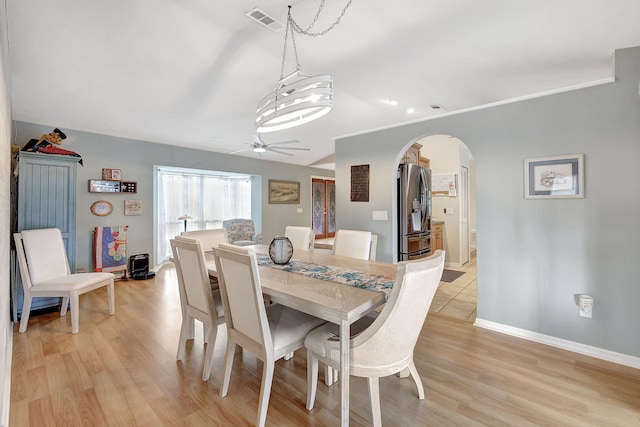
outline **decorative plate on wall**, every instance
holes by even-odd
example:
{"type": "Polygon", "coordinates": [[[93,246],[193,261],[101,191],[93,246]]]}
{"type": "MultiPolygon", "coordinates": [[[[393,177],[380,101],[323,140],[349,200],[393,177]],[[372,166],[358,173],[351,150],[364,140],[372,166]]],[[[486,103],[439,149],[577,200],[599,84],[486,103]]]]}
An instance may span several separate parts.
{"type": "Polygon", "coordinates": [[[109,202],[104,200],[100,200],[92,204],[90,209],[93,214],[99,216],[106,216],[110,214],[112,212],[113,208],[112,204],[109,202]]]}

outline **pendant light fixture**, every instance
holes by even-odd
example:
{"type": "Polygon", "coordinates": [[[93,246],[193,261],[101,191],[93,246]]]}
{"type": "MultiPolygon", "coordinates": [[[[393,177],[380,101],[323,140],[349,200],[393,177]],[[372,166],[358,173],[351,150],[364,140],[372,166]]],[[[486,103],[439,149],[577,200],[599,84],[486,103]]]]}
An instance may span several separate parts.
{"type": "Polygon", "coordinates": [[[302,72],[299,61],[295,39],[295,33],[314,37],[324,35],[339,23],[351,3],[349,0],[341,14],[331,26],[322,32],[316,33],[309,32],[317,20],[324,4],[324,0],[322,0],[317,13],[311,25],[304,29],[295,22],[291,14],[291,7],[289,5],[280,78],[275,90],[259,101],[257,109],[256,126],[256,131],[260,133],[271,132],[290,128],[307,123],[323,116],[330,112],[333,107],[333,77],[329,75],[305,76],[302,72]],[[285,62],[289,35],[290,33],[297,70],[284,77],[285,62]]]}

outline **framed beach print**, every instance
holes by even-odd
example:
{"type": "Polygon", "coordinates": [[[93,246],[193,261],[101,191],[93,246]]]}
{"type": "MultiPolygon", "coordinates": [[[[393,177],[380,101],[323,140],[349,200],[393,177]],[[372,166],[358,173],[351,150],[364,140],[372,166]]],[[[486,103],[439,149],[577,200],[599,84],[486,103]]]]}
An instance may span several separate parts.
{"type": "Polygon", "coordinates": [[[584,187],[583,154],[528,159],[524,160],[524,193],[525,199],[548,198],[584,198],[584,187]]]}
{"type": "Polygon", "coordinates": [[[294,181],[269,180],[269,204],[300,204],[300,182],[294,181]]]}

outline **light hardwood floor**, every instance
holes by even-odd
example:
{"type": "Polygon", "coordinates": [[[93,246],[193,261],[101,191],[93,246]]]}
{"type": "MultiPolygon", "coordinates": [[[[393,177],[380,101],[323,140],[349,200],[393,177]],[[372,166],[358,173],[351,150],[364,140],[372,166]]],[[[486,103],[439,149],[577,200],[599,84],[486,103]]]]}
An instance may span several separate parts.
{"type": "MultiPolygon", "coordinates": [[[[180,307],[174,269],[161,270],[155,280],[116,282],[116,314],[108,317],[106,291],[98,290],[80,297],[80,334],[71,335],[69,315],[62,319],[54,313],[31,318],[26,333],[19,335],[14,324],[10,426],[241,426],[254,424],[262,364],[249,354],[237,352],[228,397],[219,398],[226,330],[222,325],[215,348],[215,360],[210,381],[204,382],[200,379],[204,350],[200,328],[194,342],[188,345],[186,361],[175,361],[180,323],[180,307]]],[[[413,357],[425,387],[426,400],[419,401],[411,380],[394,376],[382,379],[380,385],[384,426],[640,426],[640,371],[474,327],[471,323],[429,313],[413,357]]],[[[340,387],[319,384],[315,410],[309,412],[305,410],[306,360],[304,351],[297,351],[292,361],[277,361],[267,421],[267,426],[319,426],[340,425],[340,387]]],[[[366,380],[351,378],[351,426],[370,426],[366,380]]]]}

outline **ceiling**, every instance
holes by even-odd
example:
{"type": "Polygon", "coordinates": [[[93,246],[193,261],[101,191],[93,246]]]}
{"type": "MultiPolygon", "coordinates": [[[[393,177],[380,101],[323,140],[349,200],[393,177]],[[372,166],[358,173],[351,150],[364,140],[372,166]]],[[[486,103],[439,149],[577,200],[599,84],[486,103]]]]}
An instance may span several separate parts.
{"type": "MultiPolygon", "coordinates": [[[[244,143],[252,140],[257,102],[276,86],[281,71],[284,31],[274,32],[244,15],[256,6],[284,24],[289,3],[295,20],[304,28],[310,23],[321,1],[243,0],[89,0],[7,0],[12,84],[12,112],[15,120],[140,140],[227,153],[238,150],[237,146],[221,146],[218,138],[244,143]]],[[[485,104],[610,78],[613,74],[613,50],[640,45],[640,1],[636,0],[446,0],[354,0],[338,26],[321,37],[295,36],[301,67],[304,75],[333,74],[335,90],[333,111],[316,121],[284,131],[261,134],[266,143],[295,139],[312,151],[295,151],[293,157],[267,151],[262,158],[294,164],[332,168],[335,137],[422,119],[485,104]],[[398,101],[396,107],[383,102],[390,99],[398,101]],[[444,110],[431,110],[430,105],[441,105],[444,110]]],[[[330,0],[313,29],[321,31],[334,21],[348,0],[330,0]]],[[[287,56],[285,75],[295,69],[292,55],[287,56]]],[[[258,156],[250,150],[237,155],[258,156]]]]}

